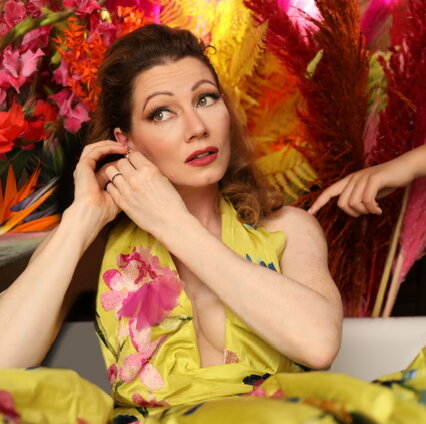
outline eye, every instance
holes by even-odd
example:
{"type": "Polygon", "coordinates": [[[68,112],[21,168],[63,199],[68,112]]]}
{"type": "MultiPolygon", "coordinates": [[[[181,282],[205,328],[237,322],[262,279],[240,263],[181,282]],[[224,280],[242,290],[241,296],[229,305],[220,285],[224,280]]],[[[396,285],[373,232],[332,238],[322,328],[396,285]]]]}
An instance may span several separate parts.
{"type": "Polygon", "coordinates": [[[157,109],[156,109],[152,112],[148,114],[147,118],[152,121],[156,121],[159,122],[167,120],[169,118],[170,118],[171,111],[165,108],[159,108],[157,109]]]}
{"type": "Polygon", "coordinates": [[[200,107],[208,106],[212,104],[217,100],[219,99],[220,95],[217,93],[203,93],[198,99],[197,106],[202,106],[200,107]]]}

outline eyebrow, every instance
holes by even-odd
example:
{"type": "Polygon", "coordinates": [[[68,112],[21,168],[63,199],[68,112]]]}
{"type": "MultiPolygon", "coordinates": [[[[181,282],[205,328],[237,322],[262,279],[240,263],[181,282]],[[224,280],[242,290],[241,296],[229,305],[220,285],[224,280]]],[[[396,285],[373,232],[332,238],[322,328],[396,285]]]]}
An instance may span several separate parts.
{"type": "MultiPolygon", "coordinates": [[[[149,95],[146,99],[143,107],[143,111],[144,111],[149,100],[154,97],[160,95],[166,95],[171,96],[175,95],[172,92],[168,91],[158,91],[149,95]]],[[[211,81],[206,79],[202,79],[195,84],[194,85],[191,89],[192,92],[196,90],[198,87],[204,83],[208,83],[212,85],[216,88],[217,88],[216,84],[211,81]]]]}

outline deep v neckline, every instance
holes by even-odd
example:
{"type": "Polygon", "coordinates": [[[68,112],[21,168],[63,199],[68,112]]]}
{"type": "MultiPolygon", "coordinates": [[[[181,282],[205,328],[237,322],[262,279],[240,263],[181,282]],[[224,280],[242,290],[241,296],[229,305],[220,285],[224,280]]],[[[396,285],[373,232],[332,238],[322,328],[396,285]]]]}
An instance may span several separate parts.
{"type": "MultiPolygon", "coordinates": [[[[181,304],[188,316],[192,318],[186,325],[191,325],[194,339],[194,347],[197,358],[197,365],[198,369],[209,369],[211,368],[225,365],[225,356],[227,349],[227,333],[228,321],[229,319],[227,306],[223,304],[224,316],[224,328],[223,363],[209,366],[201,366],[201,356],[199,342],[199,338],[196,331],[194,321],[194,304],[183,286],[179,299],[179,303],[181,304]]],[[[229,214],[226,208],[230,208],[226,200],[221,195],[220,202],[221,226],[221,239],[222,243],[227,244],[226,242],[229,230],[228,226],[227,217],[229,214]]],[[[167,251],[170,258],[170,262],[173,268],[176,272],[179,279],[185,286],[185,282],[181,278],[172,255],[167,251]]]]}

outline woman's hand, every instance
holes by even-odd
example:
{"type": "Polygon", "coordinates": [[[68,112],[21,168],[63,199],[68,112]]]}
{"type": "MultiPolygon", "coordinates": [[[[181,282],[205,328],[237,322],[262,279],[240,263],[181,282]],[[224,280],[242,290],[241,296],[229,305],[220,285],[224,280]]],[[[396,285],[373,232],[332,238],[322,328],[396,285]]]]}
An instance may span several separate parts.
{"type": "Polygon", "coordinates": [[[382,210],[377,202],[376,198],[380,198],[389,194],[395,189],[409,184],[415,177],[415,170],[411,165],[410,160],[410,156],[403,155],[395,159],[377,166],[369,167],[351,174],[333,184],[322,192],[308,211],[309,213],[314,215],[320,209],[333,197],[339,196],[337,204],[341,209],[349,215],[355,217],[368,213],[381,214],[382,210]]]}
{"type": "Polygon", "coordinates": [[[168,231],[172,231],[176,222],[188,212],[182,198],[167,178],[161,173],[157,167],[140,152],[135,151],[130,153],[127,157],[116,162],[105,166],[105,175],[109,182],[106,187],[106,191],[120,208],[141,228],[152,234],[160,240],[163,240],[168,231]]]}
{"type": "Polygon", "coordinates": [[[105,165],[98,171],[96,171],[99,161],[109,155],[116,154],[120,154],[124,155],[127,151],[125,147],[114,141],[106,140],[88,145],[84,148],[78,163],[74,172],[75,194],[73,204],[82,204],[87,209],[88,215],[92,210],[98,221],[95,226],[99,226],[99,230],[105,225],[116,217],[120,210],[108,191],[104,190],[109,180],[105,174],[105,170],[110,164],[105,165]]]}

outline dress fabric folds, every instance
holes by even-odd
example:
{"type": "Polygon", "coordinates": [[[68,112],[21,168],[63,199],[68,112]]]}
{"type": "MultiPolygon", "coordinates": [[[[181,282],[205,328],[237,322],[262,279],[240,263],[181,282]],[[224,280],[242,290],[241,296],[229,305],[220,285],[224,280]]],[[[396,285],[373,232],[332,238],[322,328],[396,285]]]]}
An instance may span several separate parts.
{"type": "MultiPolygon", "coordinates": [[[[324,423],[426,423],[426,347],[407,369],[370,383],[349,376],[321,371],[310,371],[282,355],[257,335],[229,308],[225,307],[225,346],[222,364],[209,367],[201,366],[191,304],[170,254],[156,239],[124,218],[111,231],[100,274],[97,301],[96,327],[111,385],[111,395],[107,394],[72,371],[41,368],[22,370],[0,370],[0,423],[51,424],[98,424],[153,423],[172,424],[301,423],[305,424],[324,423]]],[[[223,197],[220,204],[222,216],[222,242],[248,261],[268,268],[273,272],[280,272],[279,259],[285,247],[285,235],[281,232],[271,232],[240,223],[233,206],[223,197]]],[[[206,255],[205,261],[213,260],[206,255]]]]}

